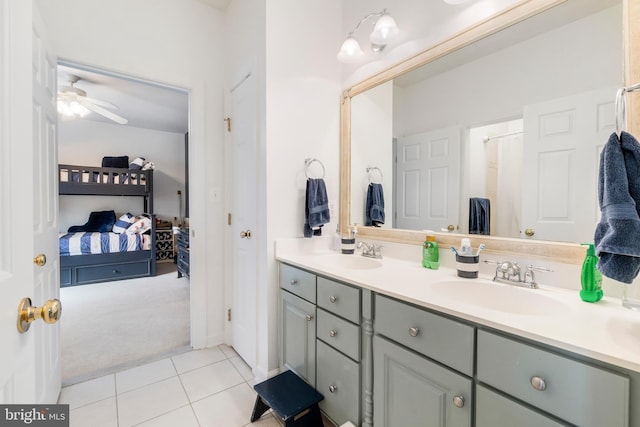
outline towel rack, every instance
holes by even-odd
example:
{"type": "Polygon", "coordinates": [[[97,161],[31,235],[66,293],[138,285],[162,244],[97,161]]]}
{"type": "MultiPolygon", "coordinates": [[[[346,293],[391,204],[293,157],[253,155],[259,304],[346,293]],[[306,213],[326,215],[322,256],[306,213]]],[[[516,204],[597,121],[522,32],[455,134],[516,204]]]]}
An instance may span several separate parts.
{"type": "Polygon", "coordinates": [[[325,174],[325,168],[322,162],[319,160],[315,158],[309,158],[305,159],[305,175],[308,180],[310,178],[309,173],[309,167],[312,163],[316,162],[319,163],[322,169],[322,174],[321,178],[324,178],[325,174]]]}
{"type": "Polygon", "coordinates": [[[380,178],[378,183],[382,183],[383,181],[383,175],[381,169],[375,166],[373,167],[367,167],[366,170],[367,174],[368,172],[368,177],[369,183],[372,183],[372,173],[375,171],[379,172],[380,178]]]}
{"type": "Polygon", "coordinates": [[[627,93],[634,92],[640,90],[640,82],[631,86],[625,87],[620,88],[616,94],[615,105],[615,114],[616,134],[620,137],[622,131],[626,130],[626,123],[627,119],[626,114],[626,103],[625,94],[627,93]]]}

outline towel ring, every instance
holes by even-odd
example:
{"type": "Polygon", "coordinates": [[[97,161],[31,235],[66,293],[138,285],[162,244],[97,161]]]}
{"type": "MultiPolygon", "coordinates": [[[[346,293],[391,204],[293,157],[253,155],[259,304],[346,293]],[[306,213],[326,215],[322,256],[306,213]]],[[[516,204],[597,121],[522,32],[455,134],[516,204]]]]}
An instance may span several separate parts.
{"type": "Polygon", "coordinates": [[[366,170],[368,174],[368,179],[370,184],[371,183],[373,182],[372,177],[372,173],[375,171],[379,172],[380,178],[378,183],[380,183],[380,185],[383,181],[383,176],[382,172],[380,168],[373,166],[375,167],[367,167],[366,170]]]}
{"type": "Polygon", "coordinates": [[[615,104],[615,119],[616,133],[620,139],[621,132],[626,130],[627,120],[626,105],[626,101],[625,94],[627,93],[634,92],[640,89],[640,83],[627,87],[623,87],[618,90],[616,95],[615,104]]]}
{"type": "Polygon", "coordinates": [[[315,162],[319,163],[322,169],[322,174],[321,178],[324,178],[325,174],[325,169],[323,163],[319,160],[315,158],[309,158],[305,159],[305,175],[308,180],[310,178],[309,173],[309,166],[314,162],[315,162]]]}

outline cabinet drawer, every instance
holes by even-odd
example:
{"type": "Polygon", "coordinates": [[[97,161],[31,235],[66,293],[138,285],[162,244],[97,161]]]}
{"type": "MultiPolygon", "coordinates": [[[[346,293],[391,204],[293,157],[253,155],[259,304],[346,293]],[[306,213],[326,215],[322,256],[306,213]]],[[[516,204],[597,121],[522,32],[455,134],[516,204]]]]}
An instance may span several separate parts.
{"type": "Polygon", "coordinates": [[[76,271],[77,277],[77,283],[89,283],[94,281],[115,280],[149,275],[149,263],[145,261],[141,262],[127,263],[118,264],[78,267],[76,271]]]}
{"type": "Polygon", "coordinates": [[[445,426],[468,427],[472,426],[473,391],[472,380],[381,337],[373,336],[374,385],[374,425],[388,427],[427,426],[445,426]]]}
{"type": "Polygon", "coordinates": [[[313,274],[285,264],[280,264],[280,287],[313,303],[316,303],[316,276],[313,274]]]}
{"type": "Polygon", "coordinates": [[[317,390],[325,397],[318,405],[338,426],[350,420],[354,425],[360,425],[359,415],[360,403],[359,397],[360,385],[359,365],[322,342],[318,339],[317,344],[317,390]]]}
{"type": "Polygon", "coordinates": [[[470,376],[473,375],[474,338],[474,327],[440,316],[417,307],[382,296],[376,294],[375,303],[375,331],[414,350],[470,376]]]}
{"type": "Polygon", "coordinates": [[[476,427],[516,426],[521,427],[561,427],[565,426],[539,413],[494,392],[478,384],[476,388],[476,427]]]}
{"type": "Polygon", "coordinates": [[[354,323],[360,323],[360,290],[351,286],[330,280],[322,277],[317,277],[317,305],[354,323]]]}
{"type": "Polygon", "coordinates": [[[317,311],[317,337],[342,352],[356,361],[360,361],[360,327],[323,310],[319,308],[317,311]]]}
{"type": "Polygon", "coordinates": [[[71,268],[60,268],[60,285],[62,286],[71,284],[72,275],[71,268]]]}
{"type": "Polygon", "coordinates": [[[629,378],[619,374],[608,371],[553,353],[485,331],[479,330],[478,335],[477,376],[478,380],[571,423],[585,427],[627,427],[629,422],[629,378]],[[537,390],[532,384],[534,377],[543,379],[546,386],[542,391],[539,384],[537,390]]]}

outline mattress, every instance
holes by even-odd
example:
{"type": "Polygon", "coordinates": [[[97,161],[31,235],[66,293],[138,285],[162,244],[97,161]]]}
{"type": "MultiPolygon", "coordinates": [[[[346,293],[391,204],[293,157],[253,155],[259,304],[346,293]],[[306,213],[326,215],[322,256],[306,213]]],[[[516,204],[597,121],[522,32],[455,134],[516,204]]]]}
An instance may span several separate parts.
{"type": "Polygon", "coordinates": [[[90,232],[80,232],[76,233],[60,233],[59,237],[60,249],[60,256],[71,256],[76,255],[99,254],[147,250],[151,249],[151,236],[147,234],[126,234],[90,232]]]}

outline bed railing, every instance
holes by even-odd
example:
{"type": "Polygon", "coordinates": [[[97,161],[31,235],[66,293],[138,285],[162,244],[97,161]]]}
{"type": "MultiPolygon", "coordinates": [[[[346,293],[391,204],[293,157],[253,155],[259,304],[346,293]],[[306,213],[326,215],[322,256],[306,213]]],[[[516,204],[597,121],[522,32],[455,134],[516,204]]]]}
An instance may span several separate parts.
{"type": "Polygon", "coordinates": [[[153,190],[153,170],[141,170],[85,166],[67,165],[60,164],[59,167],[59,194],[70,195],[116,195],[149,196],[153,190]]]}

